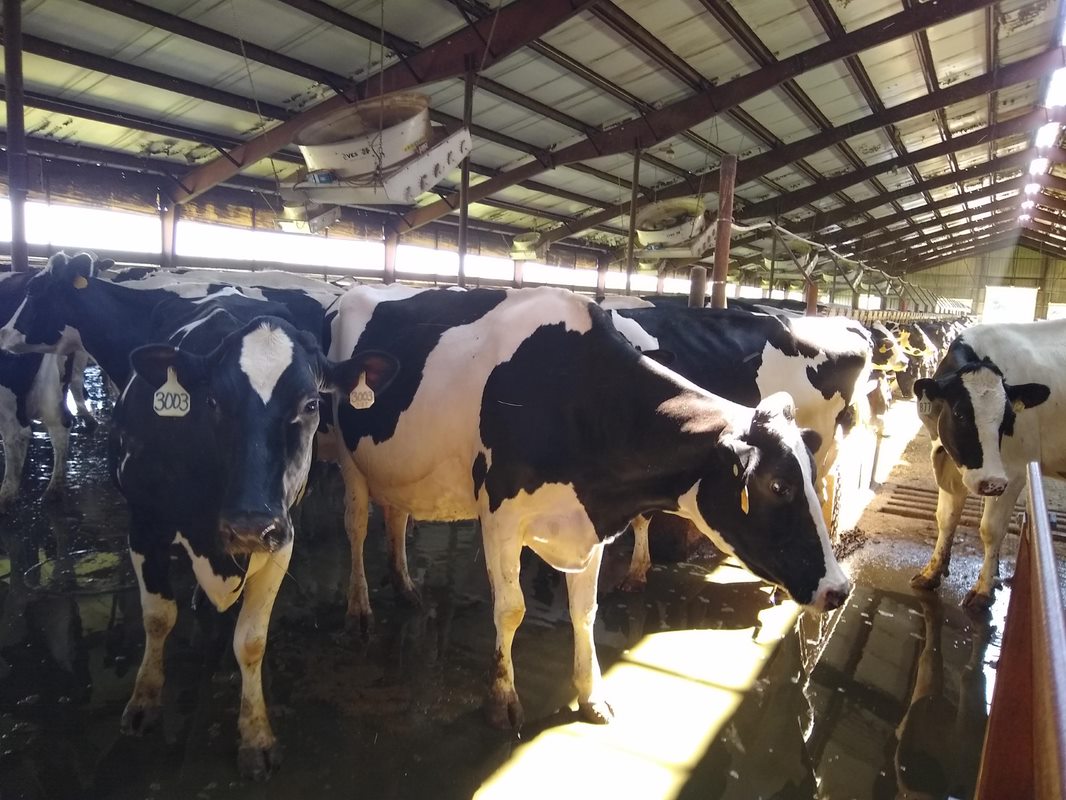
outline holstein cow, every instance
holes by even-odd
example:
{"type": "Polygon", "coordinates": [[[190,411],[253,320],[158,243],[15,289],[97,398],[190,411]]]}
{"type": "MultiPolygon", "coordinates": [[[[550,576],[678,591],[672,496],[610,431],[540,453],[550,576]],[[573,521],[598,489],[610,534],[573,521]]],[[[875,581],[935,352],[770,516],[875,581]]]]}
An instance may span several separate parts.
{"type": "MultiPolygon", "coordinates": [[[[84,369],[86,354],[82,350],[62,360],[52,354],[17,354],[0,351],[0,432],[4,445],[4,476],[0,492],[0,509],[9,505],[17,495],[32,434],[31,422],[40,419],[47,432],[53,449],[53,470],[44,495],[51,496],[61,490],[64,480],[71,419],[66,409],[65,399],[68,386],[78,404],[79,416],[83,408],[88,425],[95,426],[95,421],[85,406],[83,385],[77,367],[84,369]]],[[[27,287],[35,272],[10,272],[0,274],[0,321],[7,321],[14,315],[25,299],[27,287]]]]}
{"type": "Polygon", "coordinates": [[[916,588],[935,588],[948,573],[952,541],[968,491],[985,498],[980,531],[985,557],[979,577],[963,601],[965,606],[984,607],[990,604],[998,569],[999,551],[1015,501],[1026,482],[1026,463],[1039,461],[1045,474],[1066,478],[1066,436],[1061,421],[1066,402],[1066,320],[1023,324],[979,325],[964,332],[952,343],[932,378],[915,382],[919,414],[932,439],[932,462],[939,490],[937,509],[938,542],[929,563],[911,581],[916,588]]]}
{"type": "MultiPolygon", "coordinates": [[[[853,403],[859,398],[870,369],[871,339],[861,324],[843,317],[786,317],[729,309],[708,309],[662,306],[658,307],[610,310],[615,327],[636,347],[705,390],[742,405],[754,406],[773,393],[785,391],[794,399],[797,424],[818,432],[822,445],[814,450],[816,486],[820,487],[835,462],[838,446],[838,425],[846,435],[854,423],[853,403]]],[[[650,563],[647,517],[634,520],[635,543],[630,568],[621,588],[632,590],[643,588],[650,563]]]]}
{"type": "MultiPolygon", "coordinates": [[[[380,351],[365,351],[337,363],[325,360],[316,337],[291,325],[285,306],[226,293],[209,301],[189,301],[151,310],[156,331],[171,330],[170,344],[150,344],[129,352],[121,329],[109,340],[102,318],[91,318],[94,304],[113,314],[131,290],[88,278],[92,265],[89,257],[53,258],[41,293],[55,293],[60,282],[76,295],[66,299],[65,308],[79,320],[77,332],[109,375],[120,370],[112,363],[123,348],[133,368],[115,410],[111,441],[112,473],[130,508],[130,553],[140,588],[146,643],[133,694],[122,716],[123,732],[140,735],[160,719],[163,681],[163,647],[178,613],[169,575],[171,546],[179,546],[187,552],[200,588],[221,612],[244,596],[232,643],[242,676],[238,763],[242,774],[257,779],[265,778],[281,757],[262,698],[261,669],[271,608],[291,556],[293,533],[289,512],[306,482],[321,391],[380,393],[396,372],[396,360],[380,351]]],[[[28,342],[39,337],[30,323],[40,309],[29,303],[16,321],[28,342]]]]}
{"type": "Polygon", "coordinates": [[[447,291],[432,290],[399,299],[371,287],[356,287],[344,295],[334,326],[333,356],[387,344],[404,367],[388,395],[361,414],[340,403],[338,425],[351,459],[342,467],[347,485],[350,518],[365,514],[368,495],[423,520],[480,519],[497,634],[488,713],[495,726],[520,726],[523,716],[514,681],[511,646],[525,609],[519,581],[520,550],[526,545],[566,575],[575,637],[574,677],[582,716],[603,723],[613,715],[604,693],[593,642],[597,580],[603,547],[641,513],[663,509],[687,518],[725,551],[736,555],[756,574],[787,589],[797,601],[822,611],[842,605],[850,585],[834,559],[812,481],[814,466],[808,447],[819,448],[818,435],[796,426],[791,398],[781,393],[764,399],[755,410],[718,398],[640,354],[615,330],[608,315],[593,302],[566,291],[551,289],[447,291]]]}

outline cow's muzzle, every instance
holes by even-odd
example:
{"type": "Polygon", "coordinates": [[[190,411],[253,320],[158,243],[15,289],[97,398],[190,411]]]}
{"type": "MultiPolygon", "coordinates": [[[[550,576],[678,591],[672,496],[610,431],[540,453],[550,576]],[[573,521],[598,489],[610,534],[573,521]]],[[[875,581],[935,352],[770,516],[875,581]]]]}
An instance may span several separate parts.
{"type": "Polygon", "coordinates": [[[289,525],[285,519],[262,513],[235,513],[225,515],[220,522],[219,528],[225,551],[232,554],[248,554],[260,552],[274,552],[281,548],[290,538],[289,525]]]}
{"type": "Polygon", "coordinates": [[[980,480],[977,486],[977,494],[984,496],[999,496],[1003,494],[1007,486],[1007,480],[1002,478],[985,478],[980,480]]]}

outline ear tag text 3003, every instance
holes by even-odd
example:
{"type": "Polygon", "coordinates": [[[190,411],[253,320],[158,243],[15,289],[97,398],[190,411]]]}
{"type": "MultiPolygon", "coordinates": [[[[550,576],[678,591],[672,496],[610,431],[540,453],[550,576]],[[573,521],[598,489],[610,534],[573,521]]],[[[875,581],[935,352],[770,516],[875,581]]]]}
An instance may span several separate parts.
{"type": "Polygon", "coordinates": [[[173,367],[167,367],[167,381],[153,394],[153,409],[157,415],[164,417],[185,417],[190,411],[190,396],[186,389],[179,383],[173,367]]]}
{"type": "Polygon", "coordinates": [[[364,410],[369,408],[375,403],[375,396],[374,391],[366,384],[366,372],[360,374],[358,382],[349,395],[349,402],[352,407],[359,410],[364,410]]]}

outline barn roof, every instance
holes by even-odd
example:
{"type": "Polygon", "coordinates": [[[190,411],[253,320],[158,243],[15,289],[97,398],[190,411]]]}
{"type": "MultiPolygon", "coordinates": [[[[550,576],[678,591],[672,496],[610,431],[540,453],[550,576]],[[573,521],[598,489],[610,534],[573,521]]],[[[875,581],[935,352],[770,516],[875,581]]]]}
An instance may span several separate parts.
{"type": "MultiPolygon", "coordinates": [[[[665,198],[700,196],[712,212],[717,206],[718,166],[723,153],[739,156],[735,217],[741,223],[769,221],[896,275],[918,270],[1010,240],[1066,255],[1066,174],[1058,135],[1038,153],[1033,139],[1043,123],[1066,120],[1062,106],[1044,107],[1052,73],[1063,65],[1063,4],[1052,0],[583,0],[155,0],[29,0],[22,5],[28,150],[47,158],[157,174],[163,191],[179,203],[224,185],[274,195],[283,179],[303,164],[292,135],[324,107],[391,90],[415,88],[429,96],[433,123],[455,130],[462,123],[466,69],[478,71],[472,118],[472,218],[484,227],[505,232],[542,231],[548,241],[567,241],[612,251],[626,239],[635,153],[639,150],[638,207],[665,198]],[[1027,184],[1038,184],[1027,220],[1018,220],[1027,184]],[[1027,174],[1036,155],[1050,158],[1045,174],[1027,174]]],[[[410,206],[375,209],[387,225],[402,232],[455,213],[458,170],[410,206]]],[[[733,255],[738,268],[762,268],[777,239],[764,228],[734,236],[733,255]]]]}

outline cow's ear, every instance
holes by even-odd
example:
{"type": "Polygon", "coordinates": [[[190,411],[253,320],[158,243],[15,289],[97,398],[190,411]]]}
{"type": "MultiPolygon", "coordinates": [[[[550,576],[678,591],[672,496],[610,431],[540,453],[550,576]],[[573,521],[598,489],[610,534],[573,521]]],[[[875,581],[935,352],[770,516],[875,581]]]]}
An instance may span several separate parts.
{"type": "Polygon", "coordinates": [[[1049,386],[1039,383],[1029,383],[1007,386],[1007,397],[1016,411],[1032,408],[1045,402],[1050,394],[1049,386]]]}
{"type": "Polygon", "coordinates": [[[814,429],[801,429],[801,437],[808,450],[813,454],[817,452],[822,445],[823,441],[821,434],[814,429]]]}
{"type": "Polygon", "coordinates": [[[676,355],[672,351],[661,349],[653,349],[641,351],[643,355],[663,365],[668,367],[672,365],[676,359],[676,355]]]}
{"type": "Polygon", "coordinates": [[[342,362],[331,362],[323,357],[322,362],[323,390],[349,394],[362,380],[375,396],[386,389],[399,371],[399,362],[390,354],[376,350],[359,351],[351,358],[342,362]]]}
{"type": "Polygon", "coordinates": [[[88,253],[81,253],[69,258],[65,253],[58,253],[49,260],[48,271],[63,284],[67,284],[79,289],[87,288],[89,278],[94,277],[96,273],[93,257],[88,253]]]}
{"type": "Polygon", "coordinates": [[[755,447],[740,437],[730,435],[723,437],[720,441],[725,459],[732,469],[734,477],[742,479],[756,466],[758,452],[755,447]]]}
{"type": "Polygon", "coordinates": [[[168,370],[173,368],[177,381],[187,389],[203,383],[206,378],[206,359],[201,356],[182,351],[167,344],[152,344],[137,348],[130,354],[130,362],[133,370],[155,389],[161,386],[168,380],[168,370]]]}
{"type": "Polygon", "coordinates": [[[918,401],[925,400],[933,401],[940,398],[939,387],[934,379],[923,378],[916,381],[913,386],[913,390],[918,401]]]}

